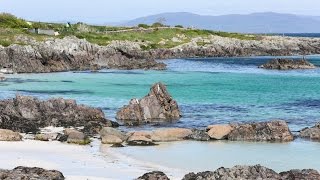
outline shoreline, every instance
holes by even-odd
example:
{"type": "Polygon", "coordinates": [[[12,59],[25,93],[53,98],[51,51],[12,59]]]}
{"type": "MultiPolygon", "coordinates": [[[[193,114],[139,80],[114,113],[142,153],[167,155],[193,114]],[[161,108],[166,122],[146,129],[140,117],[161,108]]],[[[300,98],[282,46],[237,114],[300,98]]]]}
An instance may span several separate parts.
{"type": "Polygon", "coordinates": [[[160,166],[146,163],[133,160],[126,160],[120,156],[111,152],[105,154],[100,151],[100,144],[98,141],[94,140],[91,145],[83,146],[68,144],[57,142],[46,142],[30,140],[25,140],[20,142],[0,142],[0,169],[11,169],[18,166],[39,167],[49,169],[53,169],[61,171],[63,173],[67,180],[76,180],[99,179],[103,180],[112,179],[126,179],[130,176],[130,179],[139,177],[140,175],[153,170],[162,170],[170,175],[174,179],[183,175],[184,173],[171,172],[160,166]]]}
{"type": "Polygon", "coordinates": [[[302,140],[286,143],[239,142],[229,142],[225,141],[211,142],[207,142],[185,141],[160,143],[160,146],[144,147],[129,146],[120,149],[100,144],[99,140],[95,139],[89,146],[81,146],[51,141],[52,142],[46,142],[30,140],[25,140],[21,142],[0,142],[0,168],[5,169],[11,169],[17,166],[41,167],[48,169],[55,169],[61,171],[65,176],[67,180],[86,180],[131,179],[136,178],[147,172],[154,171],[161,171],[168,175],[171,180],[180,179],[186,174],[190,172],[197,172],[206,170],[212,171],[220,167],[225,167],[230,168],[236,165],[252,165],[259,164],[271,168],[277,172],[291,169],[314,168],[319,171],[319,168],[308,166],[310,158],[315,166],[320,167],[314,163],[320,162],[310,152],[315,153],[320,144],[316,142],[309,142],[302,140]],[[308,148],[313,147],[313,151],[308,151],[307,155],[303,155],[307,151],[301,151],[303,146],[308,148]],[[302,154],[292,155],[290,149],[302,154]],[[296,161],[297,155],[299,163],[292,164],[289,160],[296,161]],[[199,168],[200,161],[195,161],[195,158],[204,160],[199,168]],[[177,169],[176,167],[179,163],[185,167],[177,169]],[[167,165],[174,160],[176,164],[167,165]],[[175,159],[169,157],[168,153],[175,157],[175,159]],[[194,163],[191,164],[185,163],[186,161],[194,163]],[[258,151],[263,153],[250,153],[258,151]],[[140,156],[135,153],[140,151],[140,156]],[[150,156],[156,157],[150,160],[150,156]],[[236,157],[242,157],[237,159],[232,159],[236,157]],[[186,168],[188,164],[191,168],[186,168]],[[244,154],[250,155],[245,157],[244,154]],[[304,163],[300,161],[304,159],[304,163]],[[273,163],[273,167],[269,165],[273,163]],[[287,153],[280,153],[286,151],[287,153]],[[145,156],[143,159],[141,155],[145,156]],[[283,157],[278,159],[276,157],[283,157]]]}

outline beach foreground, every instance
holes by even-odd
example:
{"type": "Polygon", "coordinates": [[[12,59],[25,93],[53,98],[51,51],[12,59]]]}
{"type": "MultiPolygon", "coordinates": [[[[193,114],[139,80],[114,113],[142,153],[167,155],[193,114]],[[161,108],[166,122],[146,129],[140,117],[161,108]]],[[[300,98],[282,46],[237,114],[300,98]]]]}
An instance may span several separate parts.
{"type": "Polygon", "coordinates": [[[5,169],[11,169],[18,166],[37,167],[41,167],[47,169],[54,169],[62,172],[67,180],[80,179],[92,179],[96,180],[109,179],[133,179],[138,177],[147,172],[154,171],[161,171],[167,174],[170,179],[181,179],[186,174],[190,172],[197,172],[205,170],[214,170],[220,167],[231,167],[242,164],[251,165],[260,164],[267,167],[270,167],[277,172],[285,171],[291,169],[304,169],[313,168],[319,171],[320,163],[320,159],[317,159],[316,153],[320,146],[320,144],[315,142],[310,142],[298,139],[290,143],[266,143],[234,142],[220,141],[207,143],[191,141],[179,142],[161,143],[157,146],[147,147],[135,147],[111,148],[110,145],[101,145],[99,141],[94,139],[91,145],[85,146],[73,145],[56,142],[46,142],[27,140],[20,142],[0,142],[0,168],[5,169]]]}

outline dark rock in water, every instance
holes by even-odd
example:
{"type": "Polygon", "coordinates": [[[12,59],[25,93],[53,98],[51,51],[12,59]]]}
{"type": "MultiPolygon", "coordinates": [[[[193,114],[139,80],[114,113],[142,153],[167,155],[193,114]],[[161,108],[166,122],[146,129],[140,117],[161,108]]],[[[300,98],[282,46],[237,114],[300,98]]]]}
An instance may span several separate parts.
{"type": "Polygon", "coordinates": [[[195,174],[196,173],[190,173],[186,175],[183,179],[184,180],[230,180],[245,180],[243,179],[250,180],[262,179],[264,180],[268,179],[269,180],[276,180],[276,179],[280,180],[282,178],[279,174],[272,170],[267,168],[260,165],[256,165],[254,166],[236,166],[232,168],[226,168],[222,167],[213,172],[208,171],[195,174]]]}
{"type": "Polygon", "coordinates": [[[236,124],[230,125],[234,128],[233,129],[228,135],[228,140],[239,141],[270,141],[283,142],[292,141],[294,138],[291,132],[288,127],[287,123],[284,121],[279,120],[275,120],[275,121],[246,124],[236,124]]]}
{"type": "Polygon", "coordinates": [[[313,140],[320,141],[320,122],[318,123],[314,126],[310,128],[306,128],[302,130],[301,129],[299,136],[303,138],[307,138],[313,140]]]}
{"type": "Polygon", "coordinates": [[[115,143],[117,144],[113,144],[111,147],[117,148],[122,147],[126,147],[120,143],[115,143]]]}
{"type": "Polygon", "coordinates": [[[167,175],[162,172],[158,171],[155,171],[147,173],[142,176],[136,179],[139,180],[170,180],[167,176],[167,175]]]}
{"type": "Polygon", "coordinates": [[[149,94],[140,100],[136,99],[132,99],[128,105],[123,107],[120,111],[117,112],[116,119],[124,121],[127,124],[132,124],[132,122],[144,123],[148,122],[167,121],[178,120],[181,116],[181,114],[177,103],[171,96],[168,92],[165,85],[161,83],[155,83],[151,88],[149,94]]]}
{"type": "Polygon", "coordinates": [[[151,141],[137,140],[130,140],[132,141],[127,141],[127,145],[132,146],[154,146],[159,144],[156,144],[151,141]]]}
{"type": "Polygon", "coordinates": [[[281,180],[320,180],[320,175],[318,171],[311,169],[306,169],[302,170],[291,170],[286,172],[282,172],[279,174],[283,177],[282,178],[281,180]]]}
{"type": "Polygon", "coordinates": [[[41,168],[33,167],[24,167],[21,166],[17,167],[12,170],[1,170],[0,168],[0,179],[3,180],[34,180],[38,179],[43,180],[64,180],[65,178],[61,172],[54,170],[46,170],[41,168]]]}
{"type": "Polygon", "coordinates": [[[194,140],[199,141],[208,141],[210,140],[210,136],[207,134],[205,130],[200,130],[194,129],[193,131],[192,129],[192,134],[188,136],[187,137],[186,139],[194,140]]]}
{"type": "Polygon", "coordinates": [[[303,60],[297,60],[279,59],[275,59],[270,61],[265,64],[261,65],[260,68],[269,69],[284,70],[301,69],[312,69],[316,68],[314,65],[306,60],[302,59],[303,60]]]}
{"type": "Polygon", "coordinates": [[[13,130],[26,133],[31,132],[35,133],[41,128],[49,126],[62,127],[78,127],[85,126],[84,131],[88,134],[93,134],[97,133],[103,127],[108,126],[112,126],[112,122],[106,119],[101,109],[93,108],[83,105],[79,105],[73,100],[59,98],[57,99],[50,99],[46,101],[42,101],[36,98],[27,96],[22,96],[18,95],[13,99],[9,99],[0,101],[0,128],[13,130]]]}

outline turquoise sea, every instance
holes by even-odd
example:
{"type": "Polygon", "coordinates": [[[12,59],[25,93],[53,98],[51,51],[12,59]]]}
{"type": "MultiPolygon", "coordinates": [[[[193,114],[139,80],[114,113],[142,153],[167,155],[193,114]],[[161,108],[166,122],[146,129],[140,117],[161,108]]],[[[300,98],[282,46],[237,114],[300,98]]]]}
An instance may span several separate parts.
{"type": "MultiPolygon", "coordinates": [[[[76,99],[79,103],[101,108],[105,111],[107,117],[113,120],[118,109],[128,103],[130,99],[135,97],[140,98],[147,94],[151,85],[156,82],[161,81],[167,84],[169,91],[178,102],[181,108],[183,116],[180,121],[166,126],[191,127],[204,127],[210,124],[216,124],[234,122],[264,121],[274,119],[285,119],[293,130],[298,130],[307,126],[311,126],[320,120],[320,69],[310,70],[296,70],[290,71],[264,70],[256,67],[275,57],[245,57],[243,58],[219,58],[197,59],[181,59],[163,60],[169,66],[167,71],[150,71],[136,70],[132,71],[116,70],[105,70],[98,72],[70,72],[39,74],[28,74],[8,75],[8,81],[0,83],[0,99],[13,97],[16,93],[35,96],[45,99],[52,97],[60,97],[76,99]]],[[[320,66],[320,56],[307,56],[307,59],[316,65],[320,66]]],[[[143,126],[142,128],[152,128],[152,126],[143,126]]]]}

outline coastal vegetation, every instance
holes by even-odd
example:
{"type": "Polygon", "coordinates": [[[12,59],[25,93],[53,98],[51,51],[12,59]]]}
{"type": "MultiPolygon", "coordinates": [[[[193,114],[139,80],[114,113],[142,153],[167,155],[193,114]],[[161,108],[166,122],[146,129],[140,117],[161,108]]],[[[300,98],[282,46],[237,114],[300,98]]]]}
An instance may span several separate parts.
{"type": "Polygon", "coordinates": [[[75,36],[82,39],[85,39],[92,43],[104,46],[110,44],[110,42],[117,40],[123,41],[142,42],[141,48],[146,50],[160,48],[171,48],[189,42],[194,38],[200,37],[201,38],[207,38],[212,35],[247,40],[256,40],[258,36],[235,33],[220,32],[220,31],[203,30],[188,28],[183,28],[183,26],[179,25],[172,27],[167,26],[161,23],[157,22],[151,25],[140,24],[136,27],[114,27],[108,26],[88,25],[80,22],[75,24],[67,23],[57,23],[35,22],[30,22],[16,17],[10,14],[2,13],[0,16],[0,45],[4,46],[8,46],[12,44],[20,44],[26,43],[19,40],[20,36],[31,38],[38,41],[42,41],[52,36],[37,34],[29,32],[30,29],[48,29],[53,30],[59,33],[58,38],[63,38],[67,36],[75,36]]]}

